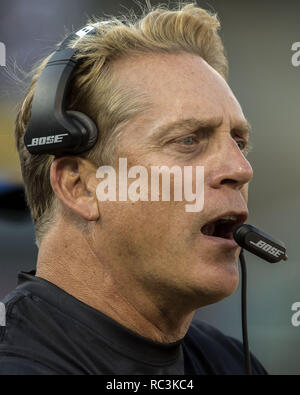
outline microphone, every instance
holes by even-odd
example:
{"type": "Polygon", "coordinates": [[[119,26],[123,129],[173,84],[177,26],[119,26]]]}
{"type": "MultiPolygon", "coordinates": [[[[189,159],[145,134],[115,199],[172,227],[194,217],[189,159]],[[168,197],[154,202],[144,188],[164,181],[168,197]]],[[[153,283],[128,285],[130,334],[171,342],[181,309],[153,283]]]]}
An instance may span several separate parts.
{"type": "Polygon", "coordinates": [[[248,251],[261,258],[271,263],[276,263],[282,260],[286,261],[288,258],[286,252],[285,244],[253,226],[248,224],[244,224],[237,226],[233,232],[234,240],[243,248],[248,251]]]}
{"type": "Polygon", "coordinates": [[[242,328],[243,344],[245,364],[245,369],[247,376],[252,374],[251,360],[248,341],[247,318],[247,303],[246,301],[247,275],[245,258],[243,252],[244,249],[265,260],[271,263],[275,263],[282,260],[286,261],[288,259],[284,243],[276,239],[255,227],[248,224],[243,224],[236,227],[233,232],[233,239],[242,247],[239,258],[241,267],[242,279],[241,295],[242,303],[241,302],[242,310],[242,328]]]}

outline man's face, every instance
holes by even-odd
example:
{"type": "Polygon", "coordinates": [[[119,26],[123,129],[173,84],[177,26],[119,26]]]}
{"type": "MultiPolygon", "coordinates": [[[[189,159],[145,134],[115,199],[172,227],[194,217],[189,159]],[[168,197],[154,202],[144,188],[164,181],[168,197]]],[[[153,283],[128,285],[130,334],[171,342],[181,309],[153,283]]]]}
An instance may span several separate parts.
{"type": "Polygon", "coordinates": [[[230,213],[239,215],[238,220],[245,223],[247,212],[248,183],[252,176],[252,169],[242,152],[248,139],[246,132],[247,124],[240,106],[224,79],[200,57],[186,53],[173,55],[150,55],[117,61],[114,66],[120,83],[128,87],[133,86],[146,93],[152,102],[150,109],[133,120],[123,129],[118,147],[118,158],[127,158],[128,168],[137,165],[146,167],[150,176],[150,166],[179,166],[183,172],[184,166],[204,166],[204,208],[199,212],[187,212],[185,208],[187,201],[153,202],[99,202],[101,219],[99,245],[105,243],[107,249],[98,251],[103,260],[109,255],[112,267],[125,282],[130,279],[151,293],[155,292],[161,296],[181,295],[183,301],[190,300],[196,307],[215,302],[229,295],[236,289],[238,282],[238,257],[240,250],[226,235],[226,228],[219,228],[219,237],[215,237],[210,233],[218,231],[213,227],[203,227],[214,220],[230,213]],[[172,122],[181,122],[174,129],[164,127],[172,122]],[[189,120],[184,127],[182,120],[189,120]]]}

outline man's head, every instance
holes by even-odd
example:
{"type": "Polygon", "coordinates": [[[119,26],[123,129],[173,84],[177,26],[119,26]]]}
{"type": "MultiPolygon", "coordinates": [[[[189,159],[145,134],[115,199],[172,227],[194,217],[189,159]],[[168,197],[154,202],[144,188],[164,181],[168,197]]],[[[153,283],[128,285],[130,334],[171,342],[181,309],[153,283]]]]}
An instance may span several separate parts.
{"type": "Polygon", "coordinates": [[[84,38],[75,43],[83,62],[74,75],[69,101],[69,109],[83,111],[96,122],[99,130],[99,139],[95,147],[85,155],[55,159],[49,156],[29,156],[23,145],[23,137],[30,115],[30,107],[37,78],[45,64],[40,67],[17,119],[16,135],[28,201],[36,227],[37,241],[40,245],[51,230],[81,229],[83,237],[89,233],[90,246],[99,260],[114,274],[126,282],[129,278],[150,294],[163,292],[171,297],[176,294],[185,295],[195,302],[201,298],[203,304],[211,303],[231,294],[236,287],[238,279],[237,263],[238,249],[208,237],[201,231],[205,225],[225,214],[238,214],[242,220],[246,220],[248,184],[252,176],[252,170],[244,155],[248,139],[247,132],[248,125],[238,103],[226,82],[227,63],[218,33],[219,24],[216,17],[193,5],[187,5],[175,11],[159,8],[148,12],[139,20],[125,26],[120,22],[114,26],[99,26],[99,35],[84,38]],[[97,182],[96,171],[100,165],[117,165],[119,158],[127,158],[128,166],[142,165],[148,169],[152,166],[204,166],[204,207],[201,212],[187,213],[184,208],[186,202],[130,202],[101,202],[96,197],[97,182]]]}

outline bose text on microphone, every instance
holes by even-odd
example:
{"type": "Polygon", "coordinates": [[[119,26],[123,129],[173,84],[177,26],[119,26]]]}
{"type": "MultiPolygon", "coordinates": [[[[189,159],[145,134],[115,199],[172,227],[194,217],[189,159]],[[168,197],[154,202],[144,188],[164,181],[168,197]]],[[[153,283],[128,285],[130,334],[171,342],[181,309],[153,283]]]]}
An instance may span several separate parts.
{"type": "Polygon", "coordinates": [[[250,252],[271,263],[275,263],[283,260],[287,260],[286,249],[284,243],[276,239],[255,227],[248,224],[244,224],[239,226],[234,230],[233,235],[234,239],[241,247],[250,252]]]}

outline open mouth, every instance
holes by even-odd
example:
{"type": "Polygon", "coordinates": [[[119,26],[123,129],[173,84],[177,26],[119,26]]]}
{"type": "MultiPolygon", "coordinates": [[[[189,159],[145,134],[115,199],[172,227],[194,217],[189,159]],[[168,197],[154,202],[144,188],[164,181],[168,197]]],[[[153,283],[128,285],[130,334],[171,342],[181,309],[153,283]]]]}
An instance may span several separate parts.
{"type": "Polygon", "coordinates": [[[211,236],[216,238],[220,238],[232,240],[233,238],[233,230],[239,225],[246,221],[247,216],[243,215],[226,215],[210,222],[204,225],[201,229],[202,233],[207,236],[211,236]]]}

